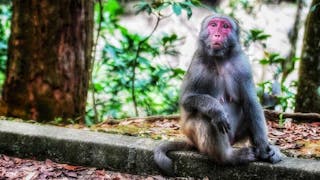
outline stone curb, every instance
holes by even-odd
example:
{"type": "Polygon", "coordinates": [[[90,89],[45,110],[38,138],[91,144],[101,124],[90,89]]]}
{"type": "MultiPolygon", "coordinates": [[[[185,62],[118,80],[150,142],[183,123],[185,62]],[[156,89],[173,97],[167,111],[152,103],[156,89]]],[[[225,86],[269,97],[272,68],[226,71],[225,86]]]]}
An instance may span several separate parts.
{"type": "MultiPolygon", "coordinates": [[[[1,120],[0,123],[0,153],[22,157],[35,157],[39,160],[44,160],[48,158],[56,162],[95,167],[137,174],[159,174],[158,169],[154,163],[153,158],[152,149],[161,142],[146,138],[133,137],[65,128],[46,125],[39,125],[1,120]]],[[[274,165],[259,162],[251,164],[247,166],[229,167],[218,166],[208,160],[206,157],[195,152],[177,152],[168,154],[174,159],[175,172],[178,176],[215,179],[266,179],[270,180],[275,179],[295,179],[320,180],[320,161],[290,158],[287,158],[283,161],[274,165]]]]}

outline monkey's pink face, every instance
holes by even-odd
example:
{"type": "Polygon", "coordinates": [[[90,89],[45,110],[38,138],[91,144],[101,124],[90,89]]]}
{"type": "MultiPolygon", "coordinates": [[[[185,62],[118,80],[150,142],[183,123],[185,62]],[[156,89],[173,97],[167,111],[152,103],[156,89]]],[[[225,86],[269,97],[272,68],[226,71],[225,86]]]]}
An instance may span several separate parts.
{"type": "Polygon", "coordinates": [[[208,24],[208,30],[209,36],[211,43],[211,47],[215,49],[219,49],[223,46],[223,42],[226,41],[232,30],[232,26],[230,22],[228,20],[221,18],[214,18],[210,20],[208,24]]]}

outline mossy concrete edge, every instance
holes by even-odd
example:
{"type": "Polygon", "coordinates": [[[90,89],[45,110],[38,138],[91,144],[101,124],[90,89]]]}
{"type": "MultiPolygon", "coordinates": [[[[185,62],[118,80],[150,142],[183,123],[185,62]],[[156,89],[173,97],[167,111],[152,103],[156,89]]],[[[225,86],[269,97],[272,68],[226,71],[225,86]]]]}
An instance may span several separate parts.
{"type": "MultiPolygon", "coordinates": [[[[124,172],[139,174],[160,174],[154,162],[152,150],[156,146],[161,142],[152,139],[96,132],[52,126],[0,120],[0,153],[27,158],[35,158],[39,160],[51,159],[56,162],[95,167],[124,172]]],[[[174,159],[174,165],[177,176],[202,178],[207,177],[210,179],[266,179],[270,180],[275,179],[305,179],[312,180],[320,179],[320,161],[291,158],[287,158],[283,161],[275,165],[260,162],[252,163],[248,166],[226,167],[216,165],[207,159],[208,158],[195,152],[177,152],[168,154],[174,159]]]]}

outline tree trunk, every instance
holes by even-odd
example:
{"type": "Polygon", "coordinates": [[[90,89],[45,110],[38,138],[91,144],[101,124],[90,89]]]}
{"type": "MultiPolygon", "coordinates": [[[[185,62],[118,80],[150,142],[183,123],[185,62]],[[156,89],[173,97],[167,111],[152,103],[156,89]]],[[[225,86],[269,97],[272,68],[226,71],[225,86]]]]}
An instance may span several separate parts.
{"type": "Polygon", "coordinates": [[[13,9],[11,35],[9,42],[8,60],[6,78],[3,93],[3,99],[6,106],[6,115],[28,119],[33,119],[43,121],[49,121],[57,118],[78,120],[83,120],[84,116],[89,79],[89,71],[91,63],[91,56],[93,41],[93,0],[13,0],[13,9]]]}
{"type": "Polygon", "coordinates": [[[296,112],[315,112],[320,113],[320,50],[319,52],[320,46],[320,0],[313,0],[311,7],[312,9],[316,6],[316,9],[310,11],[306,22],[306,26],[304,38],[303,47],[300,65],[299,74],[298,90],[296,98],[296,112]]]}

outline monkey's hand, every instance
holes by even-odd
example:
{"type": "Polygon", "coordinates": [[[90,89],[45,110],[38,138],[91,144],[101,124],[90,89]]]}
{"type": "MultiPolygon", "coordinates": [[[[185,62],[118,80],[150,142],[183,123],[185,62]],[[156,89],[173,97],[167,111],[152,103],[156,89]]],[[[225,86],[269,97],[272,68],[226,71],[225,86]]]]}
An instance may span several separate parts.
{"type": "Polygon", "coordinates": [[[284,156],[276,146],[269,145],[263,148],[256,148],[255,151],[256,156],[263,161],[264,161],[272,163],[277,163],[281,161],[282,160],[284,156]]]}
{"type": "Polygon", "coordinates": [[[213,118],[212,117],[211,123],[212,125],[217,127],[219,131],[225,134],[230,130],[230,124],[229,124],[227,115],[223,112],[222,112],[218,114],[213,118]]]}

